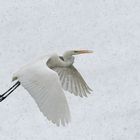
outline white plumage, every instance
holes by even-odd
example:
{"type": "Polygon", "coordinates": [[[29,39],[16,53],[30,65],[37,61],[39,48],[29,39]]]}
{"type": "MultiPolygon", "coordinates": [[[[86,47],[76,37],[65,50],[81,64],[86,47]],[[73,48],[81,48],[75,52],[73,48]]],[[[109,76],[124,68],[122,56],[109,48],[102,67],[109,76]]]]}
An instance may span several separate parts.
{"type": "Polygon", "coordinates": [[[39,107],[40,111],[46,116],[47,116],[48,120],[50,120],[54,123],[58,125],[59,125],[61,121],[61,124],[64,125],[70,121],[70,115],[69,108],[67,103],[66,98],[60,84],[58,75],[57,74],[57,73],[47,67],[46,66],[46,59],[42,60],[40,60],[35,63],[25,67],[17,72],[15,75],[21,83],[21,84],[30,94],[34,99],[39,107]]]}
{"type": "Polygon", "coordinates": [[[77,96],[83,97],[84,95],[86,98],[88,93],[89,95],[92,90],[91,90],[84,80],[80,74],[73,65],[74,61],[74,59],[73,55],[75,55],[85,53],[91,53],[91,51],[85,50],[78,50],[73,51],[67,51],[63,56],[59,56],[56,54],[50,56],[46,56],[37,61],[33,63],[31,63],[21,68],[18,72],[14,74],[13,78],[13,82],[14,80],[18,80],[18,82],[12,87],[10,89],[0,96],[0,101],[4,100],[7,96],[13,92],[20,84],[28,91],[33,98],[37,104],[41,112],[51,121],[58,126],[61,124],[64,126],[65,124],[70,122],[70,113],[66,98],[64,94],[64,93],[63,89],[68,91],[72,93],[77,96]]]}

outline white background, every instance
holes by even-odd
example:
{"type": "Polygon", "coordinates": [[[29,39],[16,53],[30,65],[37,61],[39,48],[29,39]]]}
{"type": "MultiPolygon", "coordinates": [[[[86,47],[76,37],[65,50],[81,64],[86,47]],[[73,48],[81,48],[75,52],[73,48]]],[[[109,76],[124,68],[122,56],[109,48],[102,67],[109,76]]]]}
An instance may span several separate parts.
{"type": "Polygon", "coordinates": [[[71,112],[72,120],[70,124],[66,127],[57,127],[48,121],[42,114],[34,101],[23,87],[18,88],[13,94],[0,104],[0,140],[140,140],[140,0],[53,0],[0,0],[0,93],[2,93],[12,85],[11,80],[12,74],[18,70],[23,65],[38,58],[43,55],[48,53],[55,52],[62,53],[66,50],[75,49],[90,49],[95,51],[94,54],[78,56],[76,60],[75,65],[93,90],[93,94],[86,98],[75,97],[67,92],[66,93],[67,98],[71,112]]]}

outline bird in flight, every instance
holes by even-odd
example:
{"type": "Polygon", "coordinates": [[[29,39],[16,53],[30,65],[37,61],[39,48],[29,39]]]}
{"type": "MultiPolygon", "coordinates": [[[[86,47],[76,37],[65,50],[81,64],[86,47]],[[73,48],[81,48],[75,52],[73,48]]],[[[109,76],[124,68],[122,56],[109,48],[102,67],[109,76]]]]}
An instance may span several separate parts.
{"type": "Polygon", "coordinates": [[[20,85],[22,85],[29,93],[33,98],[37,104],[40,110],[47,118],[47,119],[51,121],[58,126],[61,125],[66,126],[64,125],[70,122],[70,113],[66,98],[63,89],[72,93],[77,96],[84,97],[82,96],[88,97],[86,96],[92,92],[92,90],[87,84],[78,71],[73,65],[74,61],[74,55],[76,55],[88,53],[92,53],[92,51],[90,50],[70,50],[72,51],[67,51],[61,56],[54,54],[45,56],[38,60],[23,67],[17,72],[13,75],[12,81],[16,81],[16,82],[11,88],[1,95],[0,96],[0,102],[4,100],[6,98],[20,85]]]}

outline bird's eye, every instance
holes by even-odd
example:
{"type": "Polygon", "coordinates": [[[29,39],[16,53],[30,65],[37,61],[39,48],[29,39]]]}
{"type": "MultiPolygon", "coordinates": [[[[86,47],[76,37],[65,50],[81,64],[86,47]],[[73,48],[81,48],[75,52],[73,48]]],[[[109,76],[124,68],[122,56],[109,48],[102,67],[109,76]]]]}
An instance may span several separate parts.
{"type": "Polygon", "coordinates": [[[74,53],[78,53],[78,51],[74,51],[74,53]]]}

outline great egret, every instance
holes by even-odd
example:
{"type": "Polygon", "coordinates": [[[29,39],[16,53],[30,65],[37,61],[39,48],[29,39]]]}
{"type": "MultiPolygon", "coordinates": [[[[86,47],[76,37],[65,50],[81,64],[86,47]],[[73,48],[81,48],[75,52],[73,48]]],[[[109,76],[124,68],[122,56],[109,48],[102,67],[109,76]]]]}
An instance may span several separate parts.
{"type": "Polygon", "coordinates": [[[63,56],[59,56],[56,54],[54,54],[50,56],[46,56],[33,63],[31,63],[21,68],[18,72],[13,75],[12,81],[18,80],[17,81],[9,90],[7,90],[4,94],[0,95],[0,101],[2,101],[9,95],[21,84],[30,94],[33,97],[37,104],[40,110],[48,119],[54,123],[59,126],[60,124],[64,125],[70,121],[70,113],[66,98],[64,94],[63,89],[68,91],[72,93],[77,96],[83,97],[83,96],[87,97],[87,94],[90,94],[92,90],[89,87],[84,80],[81,75],[73,65],[74,61],[74,55],[82,54],[87,53],[92,53],[92,51],[88,50],[71,50],[73,51],[69,51],[65,52],[63,56]]]}

